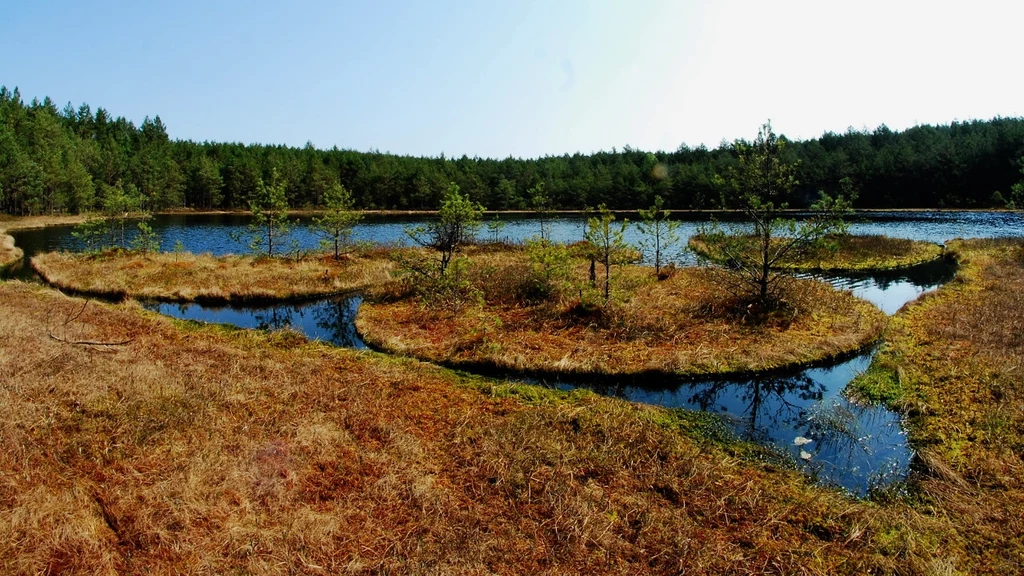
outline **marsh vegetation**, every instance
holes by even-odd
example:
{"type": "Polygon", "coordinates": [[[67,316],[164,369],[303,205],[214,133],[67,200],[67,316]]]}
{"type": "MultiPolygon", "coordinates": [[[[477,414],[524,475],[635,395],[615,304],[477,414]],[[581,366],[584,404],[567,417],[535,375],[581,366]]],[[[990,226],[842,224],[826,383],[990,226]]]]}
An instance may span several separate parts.
{"type": "MultiPolygon", "coordinates": [[[[131,302],[116,307],[77,300],[15,281],[1,285],[2,326],[5,409],[3,468],[10,471],[3,555],[5,571],[65,570],[94,573],[159,569],[200,559],[223,570],[261,571],[300,549],[306,561],[324,569],[409,570],[441,565],[469,570],[498,565],[515,572],[562,569],[603,571],[644,561],[645,570],[720,573],[759,563],[800,567],[810,573],[1012,572],[1020,542],[1013,471],[1018,466],[1015,377],[1021,354],[1004,335],[1015,333],[1024,248],[1017,241],[950,243],[965,268],[959,279],[897,315],[885,350],[858,390],[863,397],[878,397],[907,412],[920,461],[902,489],[874,493],[875,503],[857,501],[811,484],[761,448],[727,439],[714,418],[474,377],[404,360],[325,347],[287,331],[264,334],[172,322],[144,312],[131,302]],[[359,520],[364,529],[355,541],[341,526],[359,520]],[[221,550],[223,541],[237,541],[239,553],[221,550]],[[640,550],[660,550],[653,564],[640,550]],[[702,547],[684,545],[699,535],[702,547]]],[[[616,330],[626,339],[644,336],[630,321],[674,315],[628,316],[639,298],[680,287],[680,302],[703,297],[688,268],[659,281],[652,268],[624,265],[613,271],[609,301],[590,283],[587,249],[547,243],[543,247],[465,246],[466,279],[492,279],[465,310],[485,310],[502,289],[545,314],[572,312],[561,325],[616,330]],[[530,258],[530,250],[553,251],[555,263],[569,261],[568,275],[551,274],[551,256],[530,258]],[[534,288],[546,276],[555,290],[543,296],[534,288]]],[[[742,329],[773,332],[800,301],[792,296],[757,319],[719,296],[717,313],[742,329]]],[[[452,321],[443,302],[409,307],[414,314],[437,314],[436,327],[452,321]]],[[[405,288],[390,281],[376,285],[382,302],[392,306],[405,288]]],[[[158,256],[120,253],[113,261],[158,256]]],[[[843,413],[816,417],[824,427],[843,413]]]]}
{"type": "Polygon", "coordinates": [[[247,256],[225,256],[197,255],[185,252],[156,253],[113,251],[91,254],[49,253],[33,256],[31,265],[48,284],[73,292],[119,299],[124,297],[173,301],[248,302],[313,298],[361,289],[388,280],[393,263],[385,251],[369,249],[336,260],[331,256],[307,256],[293,259],[247,256]]]}
{"type": "MultiPolygon", "coordinates": [[[[877,308],[825,283],[789,274],[825,260],[872,268],[925,259],[934,250],[919,244],[842,236],[845,199],[827,197],[799,222],[782,213],[798,172],[767,124],[754,142],[735,144],[736,164],[722,171],[751,228],[709,228],[690,242],[718,262],[702,267],[678,266],[666,249],[679,239],[659,197],[640,216],[643,241],[631,246],[623,217],[600,205],[576,238],[556,241],[550,224],[551,199],[542,182],[528,190],[541,215],[536,235],[519,244],[479,242],[483,207],[454,181],[447,186],[436,218],[404,230],[419,247],[364,247],[351,242],[358,218],[345,188],[330,188],[325,200],[333,205],[310,228],[331,252],[313,255],[289,236],[287,180],[257,181],[247,239],[254,256],[193,255],[179,248],[162,254],[148,224],[129,235],[128,215],[153,201],[125,184],[104,185],[104,212],[78,228],[86,254],[37,254],[32,265],[48,283],[79,293],[125,298],[120,305],[97,303],[17,281],[0,284],[2,399],[0,470],[0,569],[6,572],[156,573],[200,564],[215,572],[274,572],[285,562],[305,572],[640,572],[973,573],[1011,573],[1022,557],[1019,431],[1024,425],[1018,393],[1024,246],[1008,241],[950,243],[966,268],[958,280],[896,315],[885,348],[853,390],[859,398],[880,401],[907,414],[918,457],[910,475],[869,489],[870,502],[815,484],[779,451],[749,442],[762,434],[757,415],[776,395],[809,427],[792,440],[801,460],[812,460],[815,441],[860,444],[849,405],[788,405],[784,395],[794,392],[810,403],[823,395],[813,377],[775,378],[776,370],[844,356],[879,339],[888,322],[877,308]],[[514,370],[517,374],[742,375],[751,434],[737,438],[712,414],[661,408],[472,375],[401,357],[313,343],[271,315],[258,332],[174,321],[147,311],[134,299],[229,302],[324,296],[359,289],[367,296],[354,322],[370,345],[458,367],[514,370]]],[[[689,389],[694,405],[714,411],[730,381],[708,380],[689,389]]],[[[344,339],[356,307],[333,299],[322,327],[344,339]]]]}
{"type": "Polygon", "coordinates": [[[9,375],[0,382],[4,514],[0,526],[0,570],[10,573],[58,572],[100,574],[171,571],[186,565],[204,565],[216,572],[270,573],[286,562],[312,572],[500,571],[510,573],[618,571],[716,573],[748,570],[753,566],[799,567],[808,573],[923,572],[947,561],[939,549],[947,522],[898,502],[882,507],[809,484],[801,474],[760,460],[757,447],[717,442],[714,418],[630,404],[585,393],[563,394],[459,375],[425,364],[309,343],[291,332],[263,333],[181,323],[142,310],[135,304],[89,304],[37,286],[10,282],[0,285],[0,370],[9,375]],[[62,341],[47,337],[46,324],[76,314],[62,341]],[[126,342],[114,347],[78,346],[71,341],[126,342]]]}
{"type": "Polygon", "coordinates": [[[519,370],[537,373],[629,374],[648,372],[693,375],[777,369],[830,358],[860,349],[880,337],[885,316],[871,305],[815,280],[794,281],[776,308],[758,308],[715,285],[716,276],[703,269],[682,268],[660,281],[648,267],[619,266],[606,294],[602,283],[592,284],[587,259],[566,256],[563,269],[553,274],[548,263],[531,254],[546,248],[470,249],[466,253],[473,260],[463,275],[467,294],[454,314],[449,301],[418,297],[417,285],[393,286],[366,292],[370,299],[361,306],[356,325],[367,342],[382,349],[449,364],[519,370]]]}

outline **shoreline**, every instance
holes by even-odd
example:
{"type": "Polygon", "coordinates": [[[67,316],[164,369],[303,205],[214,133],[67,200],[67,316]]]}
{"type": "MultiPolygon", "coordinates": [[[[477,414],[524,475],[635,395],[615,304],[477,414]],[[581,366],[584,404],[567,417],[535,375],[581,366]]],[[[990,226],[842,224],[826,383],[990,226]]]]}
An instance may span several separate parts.
{"type": "MultiPolygon", "coordinates": [[[[49,227],[79,224],[98,213],[22,216],[0,215],[0,233],[49,227]]],[[[1012,214],[1023,213],[1024,209],[971,208],[967,209],[939,208],[858,208],[851,215],[887,213],[912,215],[926,213],[999,213],[1012,214]]],[[[154,216],[250,216],[251,211],[243,209],[179,209],[153,211],[154,216]]],[[[437,209],[413,209],[401,210],[383,209],[379,210],[356,210],[360,215],[372,217],[416,217],[437,215],[437,209]]],[[[743,210],[725,209],[678,209],[668,211],[671,215],[686,216],[743,215],[743,210]]],[[[483,214],[494,216],[510,216],[539,217],[540,213],[533,210],[485,210],[483,214]]],[[[547,217],[594,215],[593,210],[575,209],[571,210],[553,210],[546,213],[547,217]]],[[[289,216],[304,217],[322,215],[325,209],[293,209],[288,211],[289,216]]],[[[808,213],[807,209],[787,209],[779,211],[784,214],[796,216],[808,213]]],[[[638,209],[612,209],[614,215],[635,215],[638,209]]]]}

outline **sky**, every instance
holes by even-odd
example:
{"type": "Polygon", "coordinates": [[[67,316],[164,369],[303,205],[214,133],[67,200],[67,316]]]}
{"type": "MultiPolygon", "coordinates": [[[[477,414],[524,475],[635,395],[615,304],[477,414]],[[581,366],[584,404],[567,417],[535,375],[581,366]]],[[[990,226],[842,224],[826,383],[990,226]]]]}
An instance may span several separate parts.
{"type": "Polygon", "coordinates": [[[87,103],[136,122],[159,114],[172,138],[368,150],[420,156],[534,157],[630,147],[651,152],[755,138],[759,126],[770,119],[775,132],[793,139],[811,139],[829,131],[872,130],[883,124],[897,131],[916,125],[1024,115],[1024,43],[1020,39],[1024,1],[781,0],[765,1],[602,0],[262,1],[7,1],[0,17],[0,34],[7,48],[0,55],[0,85],[19,88],[24,99],[51,97],[58,105],[87,103]]]}

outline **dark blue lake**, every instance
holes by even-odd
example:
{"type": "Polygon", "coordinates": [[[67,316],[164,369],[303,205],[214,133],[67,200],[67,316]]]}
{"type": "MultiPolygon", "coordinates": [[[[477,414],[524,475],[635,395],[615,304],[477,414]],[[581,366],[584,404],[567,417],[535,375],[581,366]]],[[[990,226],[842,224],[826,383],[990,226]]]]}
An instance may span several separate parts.
{"type": "MultiPolygon", "coordinates": [[[[1024,213],[1016,212],[871,212],[859,213],[852,218],[851,234],[877,234],[941,243],[954,238],[1024,236],[1024,213]]],[[[239,214],[217,214],[213,215],[157,215],[152,226],[160,238],[162,251],[170,251],[179,241],[186,251],[218,255],[247,252],[247,244],[232,239],[232,235],[244,235],[250,216],[239,214]]],[[[406,243],[404,228],[424,221],[417,217],[368,217],[354,229],[353,240],[377,243],[406,243]]],[[[13,232],[18,244],[28,253],[61,249],[76,250],[82,246],[70,234],[71,226],[13,232]]],[[[522,241],[539,233],[542,222],[536,219],[505,216],[500,221],[504,227],[492,232],[485,223],[477,235],[483,239],[522,241]]],[[[585,217],[558,217],[546,221],[551,239],[561,242],[573,242],[582,239],[585,217]]],[[[309,218],[299,218],[293,230],[297,246],[303,250],[318,249],[319,239],[308,230],[309,218]]],[[[680,219],[680,247],[707,221],[680,219]]],[[[636,228],[630,224],[626,232],[626,240],[635,244],[639,238],[636,228]]],[[[680,249],[673,257],[684,264],[690,261],[686,253],[680,249]]]]}

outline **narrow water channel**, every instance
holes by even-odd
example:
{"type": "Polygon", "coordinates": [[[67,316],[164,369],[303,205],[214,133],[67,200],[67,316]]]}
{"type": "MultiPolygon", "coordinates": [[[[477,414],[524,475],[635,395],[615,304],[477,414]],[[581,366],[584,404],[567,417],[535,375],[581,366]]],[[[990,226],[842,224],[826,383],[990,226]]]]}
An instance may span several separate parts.
{"type": "MultiPolygon", "coordinates": [[[[897,414],[878,406],[859,406],[845,399],[842,391],[850,381],[869,366],[873,350],[826,366],[755,378],[694,380],[675,378],[584,378],[532,379],[505,377],[511,379],[560,389],[587,388],[601,394],[654,405],[711,412],[721,416],[739,438],[770,446],[787,455],[804,471],[822,483],[841,487],[859,496],[906,477],[912,455],[897,414]]],[[[353,323],[362,298],[354,294],[295,304],[237,307],[152,302],[146,308],[180,319],[230,324],[244,328],[269,329],[291,328],[313,339],[353,348],[366,348],[353,323]]],[[[870,301],[891,314],[911,300],[951,279],[956,271],[952,263],[943,261],[894,272],[826,277],[832,283],[870,301]]]]}
{"type": "MultiPolygon", "coordinates": [[[[860,495],[906,477],[912,455],[897,415],[883,408],[852,405],[842,394],[850,380],[869,366],[873,350],[826,366],[754,378],[690,380],[676,378],[606,379],[566,378],[522,381],[563,389],[585,387],[600,393],[642,403],[707,411],[720,415],[738,437],[771,446],[816,479],[860,495]]],[[[151,302],[148,308],[173,317],[257,329],[293,328],[312,339],[357,349],[366,347],[353,323],[361,300],[357,294],[275,306],[223,307],[151,302]]],[[[854,226],[854,231],[942,242],[946,238],[1004,235],[1024,236],[1024,217],[1002,213],[924,213],[907,219],[899,215],[878,214],[854,226]]],[[[923,293],[951,280],[955,272],[953,264],[944,261],[894,272],[824,277],[839,288],[847,289],[891,314],[923,293]]],[[[166,249],[180,240],[188,251],[220,254],[240,251],[227,240],[229,231],[243,228],[246,218],[237,216],[197,217],[168,216],[156,221],[166,249]]],[[[46,250],[78,248],[67,227],[14,233],[17,244],[30,256],[46,250]]],[[[393,242],[401,238],[402,221],[384,221],[362,224],[356,235],[375,242],[393,242]]],[[[503,231],[506,238],[535,234],[536,220],[512,220],[503,231]]],[[[572,239],[581,225],[579,219],[552,221],[554,236],[572,239]]],[[[696,230],[697,222],[684,225],[684,235],[696,230]]],[[[31,272],[25,266],[20,273],[26,276],[31,272]]]]}

